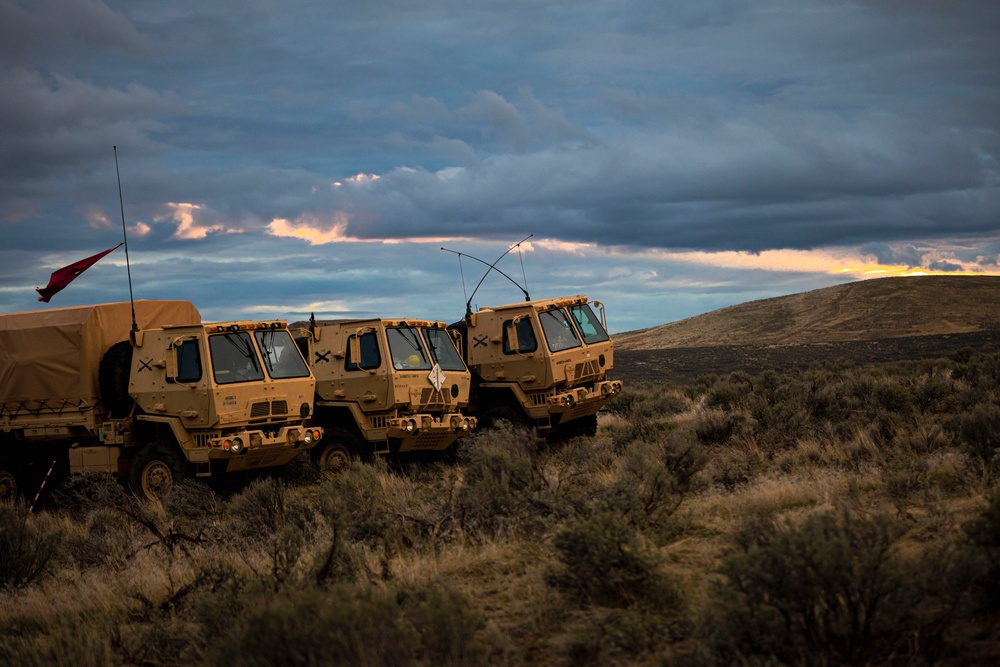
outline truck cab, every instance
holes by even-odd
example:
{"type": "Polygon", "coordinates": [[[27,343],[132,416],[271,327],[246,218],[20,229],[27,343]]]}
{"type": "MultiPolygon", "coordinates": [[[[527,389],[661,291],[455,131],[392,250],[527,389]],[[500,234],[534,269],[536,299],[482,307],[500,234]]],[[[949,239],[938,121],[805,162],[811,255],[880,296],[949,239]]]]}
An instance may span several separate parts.
{"type": "Polygon", "coordinates": [[[570,297],[536,300],[484,308],[468,313],[465,319],[450,326],[459,336],[463,355],[473,375],[473,388],[470,400],[471,411],[487,426],[500,418],[523,423],[536,429],[540,436],[559,431],[567,435],[595,434],[597,422],[596,415],[602,406],[621,391],[622,383],[606,379],[613,366],[614,343],[607,332],[601,304],[595,301],[600,317],[584,295],[570,297]]]}
{"type": "Polygon", "coordinates": [[[328,431],[323,446],[313,451],[315,459],[320,468],[333,469],[347,467],[352,456],[447,450],[461,437],[470,433],[476,427],[476,419],[464,413],[469,399],[471,376],[443,322],[415,319],[373,319],[341,320],[311,325],[298,340],[316,376],[316,421],[328,431]]]}

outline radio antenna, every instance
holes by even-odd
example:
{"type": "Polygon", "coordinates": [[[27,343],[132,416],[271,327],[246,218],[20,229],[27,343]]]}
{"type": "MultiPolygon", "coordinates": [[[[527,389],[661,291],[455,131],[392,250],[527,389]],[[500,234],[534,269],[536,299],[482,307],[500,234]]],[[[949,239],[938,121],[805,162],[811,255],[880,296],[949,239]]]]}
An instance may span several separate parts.
{"type": "MultiPolygon", "coordinates": [[[[533,236],[533,233],[529,235],[517,243],[512,245],[491,264],[474,256],[441,247],[442,250],[459,255],[461,261],[462,256],[468,257],[487,266],[488,268],[473,291],[472,295],[467,299],[466,314],[467,316],[471,314],[471,302],[476,292],[482,284],[491,271],[495,270],[509,280],[521,290],[525,297],[525,301],[530,301],[530,297],[527,290],[500,269],[496,268],[496,264],[507,254],[516,247],[520,250],[520,245],[533,236]]],[[[463,277],[463,291],[464,289],[464,275],[463,277]]]]}
{"type": "Polygon", "coordinates": [[[133,290],[132,285],[126,227],[124,211],[119,166],[118,167],[117,148],[113,146],[118,184],[120,204],[127,270],[132,321],[132,331],[138,331],[134,303],[133,290]]]}

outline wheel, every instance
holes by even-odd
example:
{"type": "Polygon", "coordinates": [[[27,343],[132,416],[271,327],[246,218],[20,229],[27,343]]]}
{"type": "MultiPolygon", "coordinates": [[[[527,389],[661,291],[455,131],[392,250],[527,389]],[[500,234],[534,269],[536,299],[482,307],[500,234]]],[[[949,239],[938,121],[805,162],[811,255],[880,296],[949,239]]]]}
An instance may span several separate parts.
{"type": "Polygon", "coordinates": [[[101,399],[113,417],[124,417],[130,412],[134,404],[134,400],[129,393],[129,383],[133,348],[129,341],[122,341],[113,345],[103,356],[99,367],[98,378],[98,386],[101,399]]]}
{"type": "Polygon", "coordinates": [[[144,499],[164,501],[170,494],[174,486],[184,478],[184,469],[176,449],[164,442],[156,441],[143,446],[133,457],[129,471],[129,486],[134,494],[144,499]]]}
{"type": "Polygon", "coordinates": [[[357,438],[351,433],[341,429],[337,429],[327,434],[321,442],[311,450],[311,456],[314,463],[319,470],[334,473],[341,472],[350,468],[352,457],[358,454],[360,450],[357,438]]]}
{"type": "Polygon", "coordinates": [[[19,495],[18,482],[12,470],[5,468],[0,468],[0,504],[12,504],[17,501],[19,495]]]}
{"type": "Polygon", "coordinates": [[[512,427],[517,428],[527,427],[527,424],[523,414],[520,410],[508,405],[502,405],[490,408],[484,411],[480,420],[480,428],[485,429],[491,428],[503,421],[509,422],[512,427]]]}

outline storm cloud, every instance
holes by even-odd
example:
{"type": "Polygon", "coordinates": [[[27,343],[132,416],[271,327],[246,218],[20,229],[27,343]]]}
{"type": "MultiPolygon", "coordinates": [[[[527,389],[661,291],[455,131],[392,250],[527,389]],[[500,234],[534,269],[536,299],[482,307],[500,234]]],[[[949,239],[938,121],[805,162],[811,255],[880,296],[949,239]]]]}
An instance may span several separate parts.
{"type": "MultiPolygon", "coordinates": [[[[541,296],[583,292],[607,302],[613,330],[653,325],[733,303],[871,276],[908,272],[997,273],[1000,220],[1000,5],[982,1],[626,2],[622,1],[465,3],[179,2],[72,0],[0,0],[0,232],[0,305],[6,311],[38,308],[34,291],[54,268],[118,243],[124,207],[135,278],[142,298],[187,298],[218,319],[244,314],[373,313],[457,318],[481,271],[439,250],[442,245],[493,260],[519,239],[532,235],[503,265],[541,296]],[[113,146],[117,147],[124,199],[120,206],[113,146]]],[[[115,253],[54,299],[50,307],[121,298],[121,256],[115,253]]],[[[521,294],[503,281],[485,286],[481,297],[510,302],[521,294]]]]}

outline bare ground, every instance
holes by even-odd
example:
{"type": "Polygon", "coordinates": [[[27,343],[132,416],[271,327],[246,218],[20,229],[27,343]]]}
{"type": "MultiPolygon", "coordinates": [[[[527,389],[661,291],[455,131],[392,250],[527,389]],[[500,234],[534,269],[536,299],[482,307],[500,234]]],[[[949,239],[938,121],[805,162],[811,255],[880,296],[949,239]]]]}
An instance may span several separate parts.
{"type": "Polygon", "coordinates": [[[815,363],[845,363],[867,364],[946,357],[964,348],[971,348],[984,352],[1000,352],[1000,329],[989,329],[977,332],[874,339],[874,340],[772,345],[734,345],[674,348],[653,350],[615,350],[615,366],[611,376],[626,382],[643,383],[667,382],[677,384],[688,382],[707,374],[727,374],[738,370],[753,374],[769,370],[782,371],[807,367],[815,363]]]}

